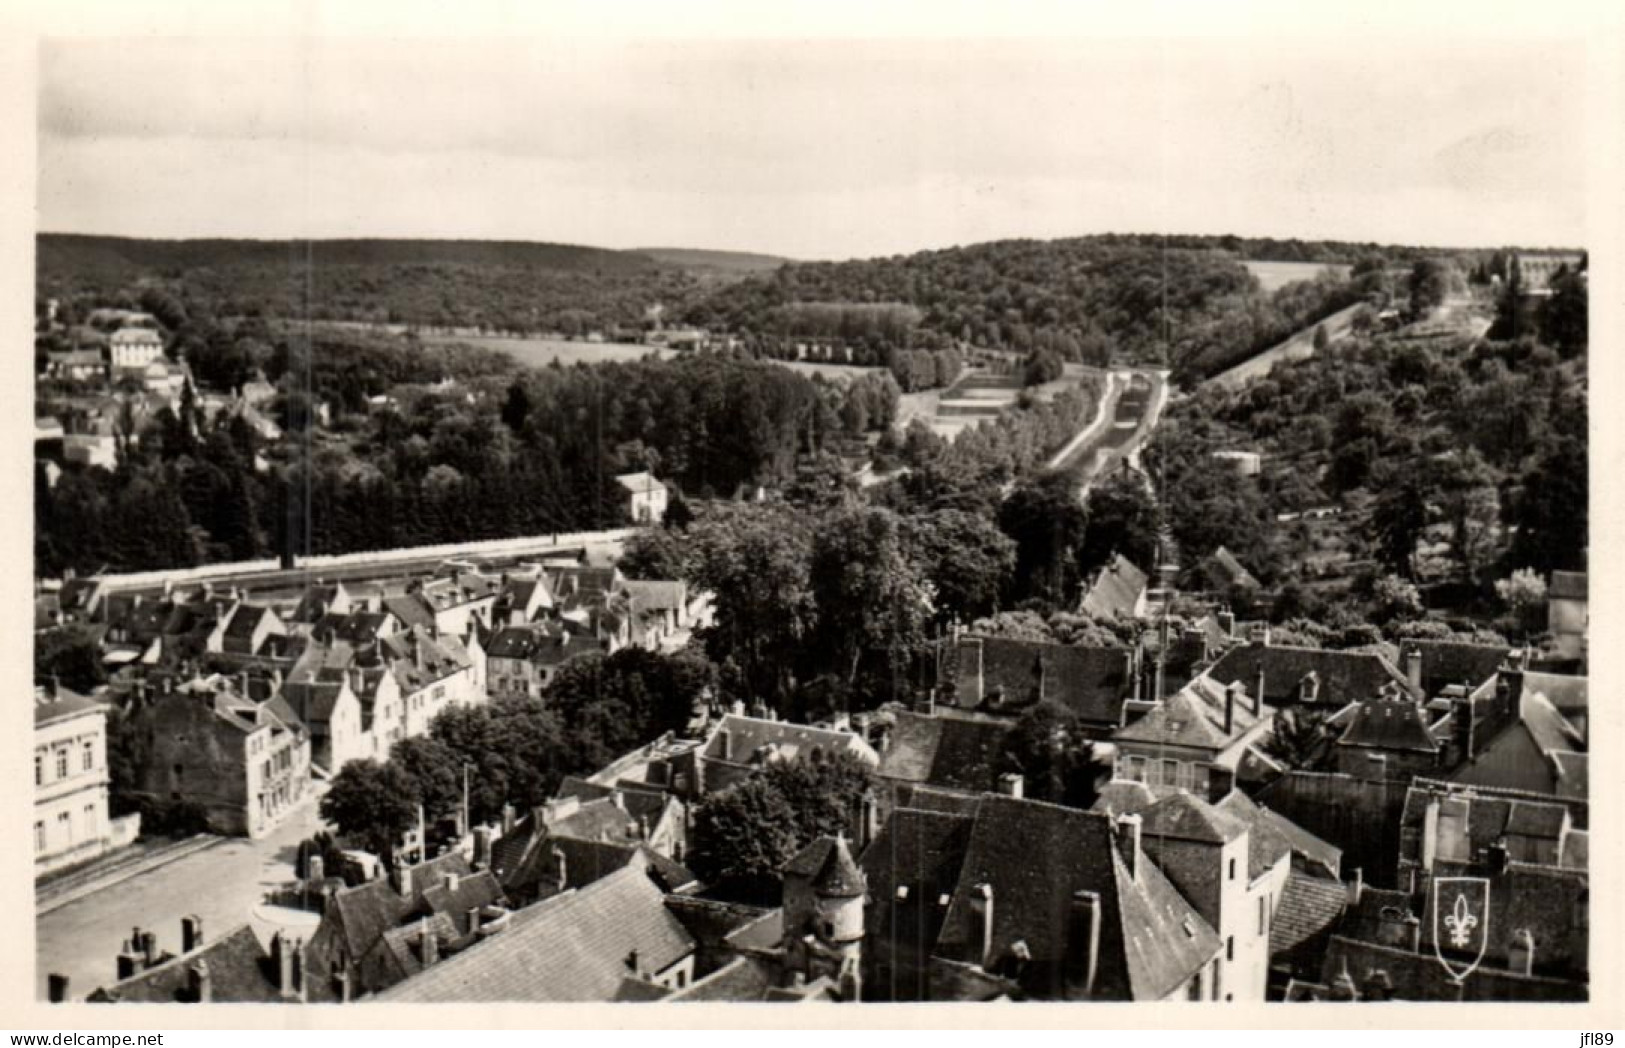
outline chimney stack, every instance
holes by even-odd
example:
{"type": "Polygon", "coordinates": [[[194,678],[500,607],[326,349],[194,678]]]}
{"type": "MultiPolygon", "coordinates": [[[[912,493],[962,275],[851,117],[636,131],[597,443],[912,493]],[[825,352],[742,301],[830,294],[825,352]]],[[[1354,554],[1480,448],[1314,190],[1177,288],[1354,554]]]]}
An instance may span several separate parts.
{"type": "Polygon", "coordinates": [[[514,806],[510,803],[505,803],[501,811],[501,820],[502,832],[504,836],[511,834],[514,828],[515,820],[515,811],[514,806]]]}
{"type": "Polygon", "coordinates": [[[1019,773],[1002,773],[998,779],[999,791],[1006,796],[1019,799],[1024,797],[1024,777],[1019,773]]]}
{"type": "Polygon", "coordinates": [[[568,885],[568,863],[566,855],[556,844],[551,853],[555,863],[557,880],[561,890],[568,885]]]}
{"type": "Polygon", "coordinates": [[[1405,650],[1403,658],[1405,674],[1411,686],[1417,695],[1422,695],[1422,656],[1420,648],[1412,646],[1405,650]]]}
{"type": "Polygon", "coordinates": [[[204,939],[202,918],[196,914],[187,916],[182,919],[182,954],[189,954],[202,946],[204,939]]]}
{"type": "Polygon", "coordinates": [[[1225,735],[1229,736],[1233,733],[1235,708],[1238,693],[1241,689],[1240,682],[1234,682],[1225,689],[1225,702],[1223,727],[1225,735]]]}
{"type": "Polygon", "coordinates": [[[1217,613],[1216,620],[1226,639],[1235,640],[1236,620],[1232,611],[1227,607],[1217,613]]]}
{"type": "Polygon", "coordinates": [[[425,968],[430,967],[439,961],[438,940],[428,919],[424,918],[420,923],[421,933],[421,953],[422,963],[425,968]]]}
{"type": "Polygon", "coordinates": [[[211,1003],[212,997],[211,979],[207,962],[200,959],[192,965],[188,971],[188,982],[191,999],[195,1003],[211,1003]]]}
{"type": "Polygon", "coordinates": [[[1142,821],[1140,814],[1122,814],[1117,817],[1116,829],[1120,850],[1131,880],[1137,880],[1140,853],[1142,821]]]}
{"type": "Polygon", "coordinates": [[[1073,893],[1071,908],[1071,930],[1068,961],[1074,966],[1075,982],[1079,983],[1085,996],[1091,995],[1097,972],[1101,929],[1101,900],[1098,892],[1081,890],[1073,893]]]}
{"type": "Polygon", "coordinates": [[[733,759],[732,755],[731,734],[730,730],[726,728],[718,729],[717,735],[719,742],[719,759],[726,761],[730,761],[733,759]]]}
{"type": "Polygon", "coordinates": [[[62,1003],[68,1000],[70,986],[70,980],[68,976],[60,973],[51,973],[48,977],[48,999],[50,1003],[62,1003]]]}
{"type": "Polygon", "coordinates": [[[1352,872],[1352,879],[1346,884],[1348,905],[1353,906],[1358,905],[1363,895],[1363,868],[1356,867],[1352,872]]]}
{"type": "Polygon", "coordinates": [[[455,894],[460,886],[460,876],[457,872],[447,873],[445,880],[445,886],[448,893],[455,894]]]}
{"type": "Polygon", "coordinates": [[[476,871],[488,868],[491,862],[492,840],[492,833],[490,828],[486,826],[479,826],[473,830],[473,865],[476,871]]]}
{"type": "Polygon", "coordinates": [[[277,987],[282,999],[290,1000],[298,997],[298,983],[295,967],[295,957],[296,949],[285,933],[279,931],[273,937],[271,944],[272,961],[277,973],[277,987]]]}
{"type": "Polygon", "coordinates": [[[976,925],[974,933],[977,937],[974,941],[977,947],[977,964],[985,970],[991,965],[993,958],[992,954],[994,939],[994,892],[991,884],[981,883],[972,887],[970,903],[972,918],[976,925]]]}
{"type": "Polygon", "coordinates": [[[1508,967],[1513,973],[1524,976],[1532,976],[1535,948],[1532,933],[1526,928],[1515,932],[1508,951],[1508,967]]]}

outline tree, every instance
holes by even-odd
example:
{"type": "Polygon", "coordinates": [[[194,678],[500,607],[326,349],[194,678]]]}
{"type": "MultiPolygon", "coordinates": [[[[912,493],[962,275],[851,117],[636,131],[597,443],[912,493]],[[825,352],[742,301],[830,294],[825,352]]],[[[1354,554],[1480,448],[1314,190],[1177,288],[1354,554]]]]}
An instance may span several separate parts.
{"type": "Polygon", "coordinates": [[[1088,521],[1087,509],[1079,499],[1075,483],[1067,474],[1053,473],[1018,485],[999,510],[999,525],[1016,543],[1017,557],[1013,588],[1016,597],[1038,597],[1055,602],[1068,602],[1078,577],[1077,553],[1083,542],[1088,521]]]}
{"type": "Polygon", "coordinates": [[[530,414],[532,405],[523,382],[516,380],[509,387],[500,415],[501,421],[512,431],[519,434],[530,414]]]}
{"type": "Polygon", "coordinates": [[[1585,440],[1574,436],[1561,436],[1552,441],[1549,447],[1523,476],[1515,503],[1514,519],[1517,529],[1507,557],[1507,563],[1540,571],[1584,569],[1589,541],[1589,480],[1588,449],[1585,440]]]}
{"type": "Polygon", "coordinates": [[[1086,575],[1107,562],[1114,552],[1147,570],[1152,566],[1157,546],[1159,520],[1156,506],[1145,486],[1135,474],[1119,472],[1091,487],[1087,497],[1087,529],[1078,557],[1080,571],[1086,575]]]}
{"type": "Polygon", "coordinates": [[[596,768],[661,734],[685,732],[696,711],[715,693],[718,681],[717,667],[698,654],[685,652],[669,655],[629,646],[610,655],[594,652],[569,660],[560,666],[546,693],[546,703],[568,727],[567,749],[574,763],[596,768]]]}
{"type": "Polygon", "coordinates": [[[389,764],[404,775],[415,803],[421,805],[429,817],[438,817],[460,811],[462,799],[463,767],[458,754],[442,741],[431,736],[422,736],[400,740],[391,750],[389,764]]]}
{"type": "Polygon", "coordinates": [[[1532,569],[1524,568],[1515,571],[1509,576],[1494,583],[1496,594],[1507,607],[1519,625],[1527,630],[1538,628],[1540,617],[1545,607],[1547,595],[1547,583],[1541,575],[1532,569]]]}
{"type": "Polygon", "coordinates": [[[1375,613],[1381,622],[1390,622],[1397,619],[1414,618],[1422,613],[1423,606],[1419,591],[1413,583],[1396,575],[1384,575],[1373,583],[1373,599],[1375,613]]]}
{"type": "Polygon", "coordinates": [[[1552,294],[1541,307],[1540,328],[1542,341],[1558,349],[1564,358],[1571,358],[1585,351],[1588,344],[1589,329],[1588,312],[1588,287],[1586,278],[1578,273],[1565,273],[1553,279],[1551,286],[1552,294]]]}
{"type": "Polygon", "coordinates": [[[1420,483],[1412,475],[1384,493],[1373,509],[1373,523],[1379,539],[1379,551],[1384,563],[1403,578],[1410,579],[1415,577],[1414,557],[1416,546],[1427,524],[1427,499],[1420,483]]]}
{"type": "Polygon", "coordinates": [[[796,853],[820,836],[851,832],[862,796],[874,787],[871,769],[853,756],[845,752],[817,757],[809,755],[768,763],[735,785],[705,797],[695,808],[688,861],[697,874],[731,897],[764,902],[774,901],[781,869],[796,853]]]}
{"type": "Polygon", "coordinates": [[[923,624],[933,612],[932,596],[920,570],[907,556],[904,533],[898,515],[886,509],[855,507],[839,511],[823,522],[814,540],[810,570],[811,588],[817,615],[818,631],[835,663],[846,675],[849,684],[856,679],[860,658],[865,650],[886,650],[895,669],[924,639],[923,624]]]}
{"type": "Polygon", "coordinates": [[[349,761],[334,779],[319,805],[320,816],[338,829],[341,834],[363,842],[371,850],[387,858],[392,855],[395,844],[417,820],[414,784],[399,767],[367,759],[349,761]]]}
{"type": "Polygon", "coordinates": [[[1095,798],[1092,746],[1074,713],[1046,700],[1025,711],[1017,721],[1006,741],[1005,763],[1007,767],[1023,776],[1025,794],[1035,799],[1081,808],[1088,808],[1095,798]]]}
{"type": "Polygon", "coordinates": [[[902,517],[908,558],[934,590],[936,614],[941,621],[970,621],[991,611],[1008,585],[1016,560],[1016,543],[985,516],[954,509],[945,509],[902,517]]]}
{"type": "Polygon", "coordinates": [[[639,530],[627,539],[617,566],[628,578],[655,581],[688,579],[694,567],[690,553],[690,540],[683,532],[665,528],[646,528],[639,530]]]}
{"type": "Polygon", "coordinates": [[[1049,349],[1038,349],[1028,356],[1023,366],[1023,385],[1030,387],[1054,381],[1060,378],[1064,372],[1064,363],[1058,354],[1049,349]]]}
{"type": "Polygon", "coordinates": [[[1324,759],[1333,737],[1326,723],[1326,711],[1299,706],[1283,710],[1275,717],[1272,730],[1264,745],[1265,752],[1280,761],[1290,770],[1313,770],[1324,759]]]}
{"type": "Polygon", "coordinates": [[[101,659],[97,636],[86,626],[68,625],[36,634],[34,643],[35,655],[34,675],[38,679],[53,679],[74,692],[89,694],[107,681],[106,669],[101,659]]]}
{"type": "Polygon", "coordinates": [[[1434,310],[1443,305],[1449,289],[1449,263],[1436,259],[1422,259],[1414,263],[1408,279],[1409,311],[1412,320],[1424,319],[1434,310]]]}

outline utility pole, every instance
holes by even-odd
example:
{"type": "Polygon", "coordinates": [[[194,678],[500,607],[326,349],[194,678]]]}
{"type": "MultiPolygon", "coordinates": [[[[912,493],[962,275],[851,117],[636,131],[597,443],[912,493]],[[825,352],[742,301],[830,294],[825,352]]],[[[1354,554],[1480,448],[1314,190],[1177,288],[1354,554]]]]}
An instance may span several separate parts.
{"type": "Polygon", "coordinates": [[[463,761],[463,789],[462,808],[463,820],[462,831],[465,836],[472,833],[470,801],[469,773],[471,766],[469,762],[463,761]]]}

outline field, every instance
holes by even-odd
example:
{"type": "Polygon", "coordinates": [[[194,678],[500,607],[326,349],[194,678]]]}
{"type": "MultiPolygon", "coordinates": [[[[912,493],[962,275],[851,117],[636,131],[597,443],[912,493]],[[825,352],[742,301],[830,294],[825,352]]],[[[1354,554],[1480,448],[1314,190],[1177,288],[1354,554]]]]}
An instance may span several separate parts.
{"type": "Polygon", "coordinates": [[[596,363],[638,360],[652,353],[666,359],[677,354],[668,348],[616,343],[595,343],[543,338],[477,337],[460,336],[424,336],[424,341],[452,344],[475,345],[507,352],[522,364],[537,367],[547,366],[556,360],[567,366],[579,363],[596,363]]]}
{"type": "Polygon", "coordinates": [[[820,375],[827,379],[847,380],[883,370],[879,367],[800,361],[772,361],[809,376],[820,375]]]}
{"type": "Polygon", "coordinates": [[[1269,293],[1289,283],[1314,279],[1322,270],[1335,270],[1339,276],[1346,276],[1350,267],[1343,264],[1271,261],[1245,261],[1244,265],[1259,281],[1264,292],[1269,293]]]}

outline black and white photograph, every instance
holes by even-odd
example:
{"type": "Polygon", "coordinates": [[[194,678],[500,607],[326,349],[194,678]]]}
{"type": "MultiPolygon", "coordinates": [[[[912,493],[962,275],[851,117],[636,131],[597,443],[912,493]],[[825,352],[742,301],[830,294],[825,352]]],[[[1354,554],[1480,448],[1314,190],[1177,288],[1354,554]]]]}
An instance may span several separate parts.
{"type": "Polygon", "coordinates": [[[658,1004],[986,1004],[1199,1003],[1214,1023],[1239,1004],[1351,1022],[1404,1023],[1397,1006],[1591,1003],[1593,950],[1590,859],[1591,278],[1596,214],[1597,48],[1581,32],[1272,32],[1247,19],[1222,31],[908,33],[551,35],[531,25],[486,35],[142,32],[44,36],[37,43],[32,268],[33,1003],[257,1005],[333,1010],[402,1005],[607,1005],[602,1022],[658,1004]]]}

